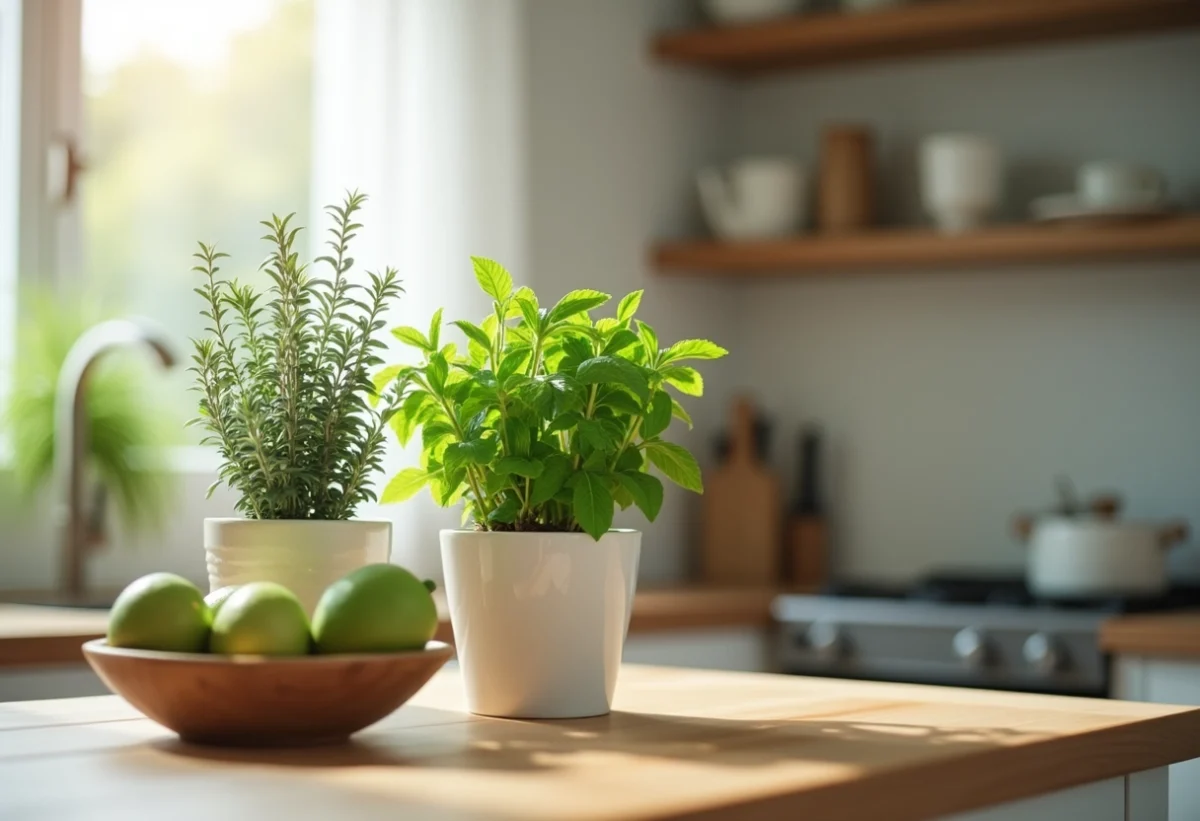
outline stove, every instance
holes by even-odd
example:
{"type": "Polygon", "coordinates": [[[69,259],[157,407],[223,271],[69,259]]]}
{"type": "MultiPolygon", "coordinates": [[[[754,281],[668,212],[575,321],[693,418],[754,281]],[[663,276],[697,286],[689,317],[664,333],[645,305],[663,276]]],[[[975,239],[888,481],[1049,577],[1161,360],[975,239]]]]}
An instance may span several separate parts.
{"type": "Polygon", "coordinates": [[[1177,586],[1160,597],[1149,599],[1113,597],[1067,602],[1040,600],[1030,594],[1021,577],[944,574],[928,577],[909,587],[851,583],[832,584],[818,595],[781,595],[772,605],[779,627],[778,659],[782,672],[820,676],[935,684],[1075,695],[1107,696],[1109,691],[1108,660],[1099,648],[1099,628],[1105,620],[1119,614],[1200,607],[1200,587],[1177,586]]]}

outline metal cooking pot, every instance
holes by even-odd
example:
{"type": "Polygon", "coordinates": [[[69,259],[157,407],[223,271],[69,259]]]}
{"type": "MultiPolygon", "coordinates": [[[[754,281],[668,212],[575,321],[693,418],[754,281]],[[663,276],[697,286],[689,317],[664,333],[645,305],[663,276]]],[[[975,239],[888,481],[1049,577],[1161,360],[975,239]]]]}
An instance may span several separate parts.
{"type": "Polygon", "coordinates": [[[1060,513],[1038,517],[1019,516],[1016,523],[1017,534],[1028,546],[1026,577],[1028,589],[1038,598],[1073,599],[1113,596],[1146,597],[1161,595],[1168,586],[1166,555],[1168,549],[1186,540],[1188,533],[1187,523],[1181,521],[1165,523],[1121,522],[1115,519],[1120,502],[1113,497],[1104,497],[1093,502],[1086,513],[1074,515],[1060,513]]]}

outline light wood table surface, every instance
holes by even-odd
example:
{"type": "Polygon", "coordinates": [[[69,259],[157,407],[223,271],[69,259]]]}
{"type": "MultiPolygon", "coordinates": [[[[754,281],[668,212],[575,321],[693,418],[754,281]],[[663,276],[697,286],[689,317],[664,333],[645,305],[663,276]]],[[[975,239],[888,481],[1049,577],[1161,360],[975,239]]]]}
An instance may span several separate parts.
{"type": "Polygon", "coordinates": [[[573,721],[499,720],[466,714],[457,671],[444,669],[413,701],[345,746],[275,751],[230,750],[187,746],[115,697],[0,704],[0,817],[62,821],[142,818],[431,819],[809,819],[825,821],[912,821],[943,816],[1109,779],[1200,756],[1200,710],[1148,704],[755,674],[628,666],[623,669],[612,715],[573,721]]]}

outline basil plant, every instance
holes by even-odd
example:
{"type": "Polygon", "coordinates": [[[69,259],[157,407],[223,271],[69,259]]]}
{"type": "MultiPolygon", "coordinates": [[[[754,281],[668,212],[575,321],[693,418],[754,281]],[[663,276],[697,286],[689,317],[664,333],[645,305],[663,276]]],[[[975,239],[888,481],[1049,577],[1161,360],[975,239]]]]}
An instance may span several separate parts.
{"type": "Polygon", "coordinates": [[[643,291],[633,291],[618,302],[616,316],[593,320],[590,314],[609,303],[611,295],[594,290],[577,290],[544,307],[529,287],[514,289],[511,275],[496,261],[473,257],[475,277],[493,303],[493,311],[479,323],[462,320],[450,322],[465,339],[447,342],[441,309],[435,313],[427,332],[411,327],[394,328],[394,337],[419,352],[420,364],[390,366],[375,376],[376,391],[397,409],[388,422],[403,445],[420,434],[422,466],[401,470],[382,491],[382,502],[407,500],[426,486],[442,507],[465,501],[464,520],[483,530],[585,532],[597,540],[611,528],[615,508],[636,505],[649,520],[655,520],[663,503],[663,485],[658,474],[688,490],[702,493],[701,471],[694,457],[683,447],[664,438],[673,419],[692,424],[677,395],[701,396],[704,380],[690,361],[722,358],[728,351],[707,340],[687,339],[662,347],[653,328],[635,317],[643,291]]]}

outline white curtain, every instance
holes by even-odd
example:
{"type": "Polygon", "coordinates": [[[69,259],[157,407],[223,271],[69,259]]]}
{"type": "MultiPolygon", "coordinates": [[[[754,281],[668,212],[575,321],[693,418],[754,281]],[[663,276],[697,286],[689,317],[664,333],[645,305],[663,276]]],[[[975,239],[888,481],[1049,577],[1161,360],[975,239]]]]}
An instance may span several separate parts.
{"type": "MultiPolygon", "coordinates": [[[[520,282],[526,261],[525,198],[521,0],[318,0],[316,22],[313,202],[317,205],[338,201],[346,188],[357,188],[370,195],[355,253],[356,265],[373,270],[388,264],[399,268],[407,291],[389,321],[425,328],[437,307],[445,308],[446,318],[481,318],[490,307],[475,285],[468,256],[475,253],[504,261],[520,282]]],[[[437,530],[458,525],[460,512],[439,510],[425,493],[399,506],[376,506],[358,511],[364,518],[388,518],[394,522],[393,560],[426,577],[441,578],[437,530]]],[[[417,462],[417,450],[392,445],[382,483],[399,468],[417,462]]],[[[309,225],[322,224],[314,213],[309,225]]],[[[394,356],[406,354],[396,345],[394,356]]]]}

